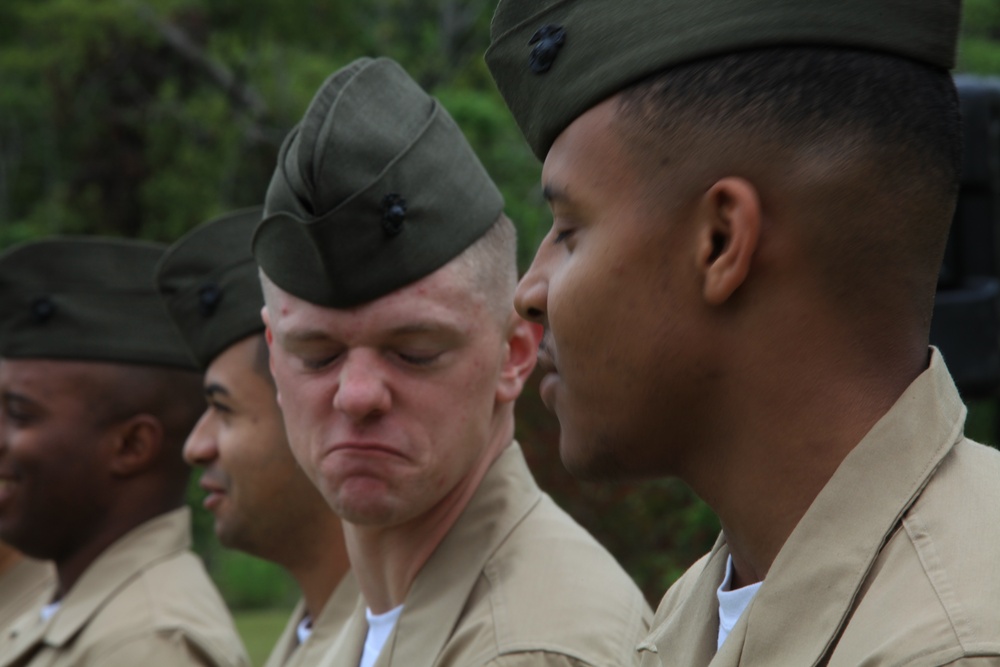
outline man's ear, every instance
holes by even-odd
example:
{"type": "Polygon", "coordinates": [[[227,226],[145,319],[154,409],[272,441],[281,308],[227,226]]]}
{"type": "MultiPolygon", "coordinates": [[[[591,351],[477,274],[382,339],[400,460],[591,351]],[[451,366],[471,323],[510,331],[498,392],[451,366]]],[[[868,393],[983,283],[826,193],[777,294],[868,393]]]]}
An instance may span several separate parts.
{"type": "Polygon", "coordinates": [[[165,436],[164,428],[160,420],[150,414],[138,414],[112,427],[112,438],[110,456],[110,469],[113,475],[124,477],[132,476],[147,469],[156,463],[160,454],[165,436]]]}
{"type": "Polygon", "coordinates": [[[497,400],[501,403],[512,402],[519,396],[527,379],[535,367],[538,349],[542,334],[542,327],[528,322],[512,312],[512,318],[507,330],[506,352],[497,389],[497,400]]]}
{"type": "Polygon", "coordinates": [[[269,347],[273,344],[273,334],[271,330],[269,312],[266,305],[261,308],[261,315],[262,321],[265,327],[265,338],[269,347]]]}
{"type": "Polygon", "coordinates": [[[703,279],[703,296],[710,305],[720,305],[726,302],[746,280],[760,241],[762,217],[760,199],[756,188],[747,180],[737,177],[728,177],[719,180],[704,194],[699,204],[698,219],[700,223],[697,242],[697,264],[703,279]]]}
{"type": "MultiPolygon", "coordinates": [[[[265,326],[264,334],[266,343],[269,349],[268,360],[268,365],[272,378],[275,378],[274,343],[274,339],[273,332],[270,325],[270,317],[267,305],[262,306],[261,314],[262,320],[265,326]]],[[[282,402],[281,393],[276,389],[276,400],[280,408],[282,402]]]]}

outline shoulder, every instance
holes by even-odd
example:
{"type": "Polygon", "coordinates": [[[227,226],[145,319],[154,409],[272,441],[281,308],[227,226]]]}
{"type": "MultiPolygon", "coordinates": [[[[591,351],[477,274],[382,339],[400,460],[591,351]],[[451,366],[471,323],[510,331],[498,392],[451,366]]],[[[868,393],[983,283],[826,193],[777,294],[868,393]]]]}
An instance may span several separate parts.
{"type": "Polygon", "coordinates": [[[602,667],[606,664],[613,664],[618,667],[619,663],[593,663],[581,660],[564,654],[541,651],[532,651],[503,654],[485,663],[484,667],[602,667]]]}
{"type": "Polygon", "coordinates": [[[23,615],[39,608],[50,598],[56,582],[54,567],[49,563],[26,558],[0,577],[0,628],[7,628],[23,615]]]}
{"type": "Polygon", "coordinates": [[[675,611],[680,604],[689,597],[713,552],[709,552],[704,555],[688,568],[683,575],[674,582],[663,596],[657,608],[652,624],[654,628],[658,626],[675,611]]]}
{"type": "Polygon", "coordinates": [[[122,587],[88,624],[78,642],[93,641],[95,651],[130,652],[184,650],[203,656],[204,665],[240,665],[246,662],[245,654],[229,612],[198,558],[186,551],[163,558],[144,569],[122,587]]]}
{"type": "Polygon", "coordinates": [[[155,632],[132,634],[108,640],[95,647],[87,654],[88,664],[98,664],[102,667],[238,667],[249,667],[249,662],[242,654],[220,659],[220,655],[205,652],[204,647],[193,641],[191,637],[179,630],[160,630],[155,632]]]}
{"type": "Polygon", "coordinates": [[[556,505],[546,494],[516,527],[487,562],[471,595],[452,646],[481,647],[483,655],[494,654],[497,665],[539,664],[544,665],[607,664],[626,665],[635,659],[635,648],[648,629],[651,612],[638,588],[612,556],[591,536],[556,505]]]}
{"type": "Polygon", "coordinates": [[[1000,656],[1000,639],[995,628],[1000,627],[1000,570],[996,565],[996,554],[1000,552],[1000,525],[996,515],[1000,504],[1000,452],[964,439],[948,454],[881,551],[862,588],[859,599],[836,650],[849,661],[855,656],[883,655],[890,662],[906,665],[909,658],[924,664],[942,665],[970,656],[1000,656]]]}

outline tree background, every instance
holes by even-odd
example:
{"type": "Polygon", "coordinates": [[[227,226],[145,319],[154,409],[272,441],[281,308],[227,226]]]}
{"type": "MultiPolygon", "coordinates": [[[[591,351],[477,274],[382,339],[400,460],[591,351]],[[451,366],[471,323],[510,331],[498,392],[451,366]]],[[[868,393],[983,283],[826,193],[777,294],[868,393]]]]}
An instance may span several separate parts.
{"type": "MultiPolygon", "coordinates": [[[[66,233],[116,235],[171,242],[195,225],[227,210],[261,203],[282,138],[300,116],[327,75],[363,54],[394,57],[452,113],[506,196],[508,212],[520,228],[519,260],[526,267],[550,220],[539,190],[540,167],[526,146],[495,89],[483,62],[495,0],[303,0],[281,3],[259,0],[7,0],[0,3],[0,249],[21,240],[66,233]]],[[[591,485],[577,482],[562,470],[557,454],[558,424],[542,408],[533,382],[519,404],[519,437],[542,486],[617,556],[654,603],[686,566],[710,547],[719,527],[712,513],[681,484],[670,480],[639,484],[591,485]]],[[[197,545],[229,602],[238,608],[288,603],[295,590],[276,567],[217,547],[212,537],[210,518],[199,508],[200,494],[192,488],[197,545]]],[[[1000,1],[966,0],[959,71],[1000,75],[1000,1]]]]}

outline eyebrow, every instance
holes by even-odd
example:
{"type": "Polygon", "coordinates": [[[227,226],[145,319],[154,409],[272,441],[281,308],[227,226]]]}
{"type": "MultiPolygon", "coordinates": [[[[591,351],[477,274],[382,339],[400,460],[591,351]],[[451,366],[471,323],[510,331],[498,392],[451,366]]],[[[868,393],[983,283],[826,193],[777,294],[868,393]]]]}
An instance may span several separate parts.
{"type": "MultiPolygon", "coordinates": [[[[383,332],[382,336],[387,339],[426,334],[449,333],[456,329],[453,324],[445,322],[416,322],[401,325],[383,332]]],[[[284,335],[284,340],[291,345],[316,342],[334,342],[335,340],[330,334],[320,329],[309,329],[301,331],[291,331],[284,335]]]]}
{"type": "Polygon", "coordinates": [[[388,337],[401,337],[414,335],[439,333],[443,332],[448,333],[454,328],[450,325],[434,323],[414,323],[416,324],[405,325],[392,329],[388,333],[388,337]]]}
{"type": "Polygon", "coordinates": [[[551,203],[555,201],[560,201],[565,202],[569,201],[569,196],[563,189],[550,183],[545,185],[542,190],[543,197],[547,202],[551,203]]]}
{"type": "Polygon", "coordinates": [[[282,338],[289,343],[308,343],[318,341],[323,341],[330,340],[330,336],[324,331],[317,329],[307,329],[309,330],[297,331],[293,330],[286,333],[282,338]]]}
{"type": "Polygon", "coordinates": [[[205,386],[204,390],[205,398],[210,399],[217,395],[228,396],[230,395],[226,387],[217,383],[212,383],[205,386]]]}

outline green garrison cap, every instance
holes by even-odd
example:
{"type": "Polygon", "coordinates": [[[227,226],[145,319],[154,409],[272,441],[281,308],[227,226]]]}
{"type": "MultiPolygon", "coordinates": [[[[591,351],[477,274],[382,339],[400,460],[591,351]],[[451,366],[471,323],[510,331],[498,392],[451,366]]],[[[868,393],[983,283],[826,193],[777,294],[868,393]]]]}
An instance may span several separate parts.
{"type": "Polygon", "coordinates": [[[44,358],[132,363],[194,369],[190,357],[168,316],[154,284],[154,268],[165,250],[163,245],[130,240],[90,238],[55,238],[24,243],[10,248],[0,256],[0,355],[9,358],[44,358]]]}
{"type": "Polygon", "coordinates": [[[257,265],[251,253],[251,239],[262,214],[262,208],[256,207],[230,213],[212,220],[192,230],[169,248],[157,267],[156,281],[169,312],[197,363],[204,369],[229,346],[250,335],[264,331],[261,315],[263,299],[257,265]]]}
{"type": "Polygon", "coordinates": [[[681,63],[748,49],[788,45],[826,45],[890,53],[947,69],[954,66],[961,0],[625,0],[619,3],[602,0],[500,0],[493,21],[486,61],[500,91],[535,154],[542,160],[559,134],[582,113],[627,86],[661,70],[681,63]]]}
{"type": "Polygon", "coordinates": [[[334,73],[318,91],[300,124],[285,138],[266,197],[265,216],[254,237],[253,252],[264,273],[283,290],[318,305],[345,309],[371,301],[428,275],[460,254],[486,231],[501,214],[504,200],[453,120],[437,101],[428,95],[393,60],[363,58],[334,73]]]}

